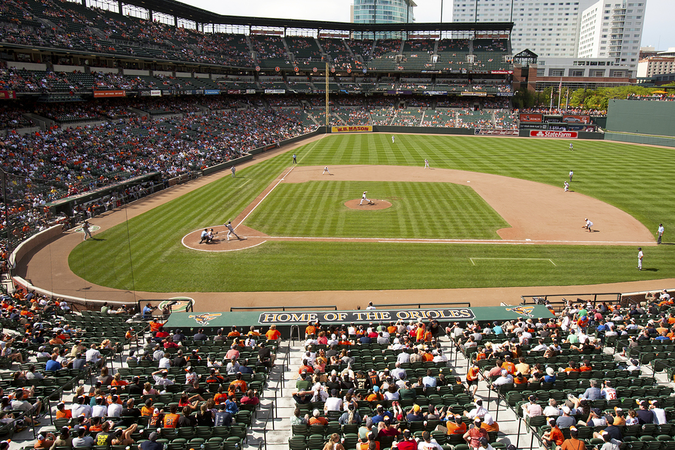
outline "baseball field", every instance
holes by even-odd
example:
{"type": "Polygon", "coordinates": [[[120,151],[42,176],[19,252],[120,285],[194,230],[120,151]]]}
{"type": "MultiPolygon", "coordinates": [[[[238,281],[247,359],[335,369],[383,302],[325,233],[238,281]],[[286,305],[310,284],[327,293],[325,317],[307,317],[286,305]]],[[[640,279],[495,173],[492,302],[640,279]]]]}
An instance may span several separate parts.
{"type": "Polygon", "coordinates": [[[668,238],[675,225],[675,150],[600,141],[576,141],[571,152],[566,141],[505,138],[397,135],[395,145],[388,134],[331,135],[237,171],[237,177],[225,176],[98,234],[75,247],[68,260],[71,271],[89,282],[116,289],[158,292],[223,292],[424,289],[595,284],[675,278],[675,257],[668,238]],[[199,244],[199,235],[206,226],[218,232],[214,243],[199,244]],[[230,219],[241,239],[226,240],[224,223],[230,219]],[[637,246],[645,247],[644,270],[636,270],[637,246]],[[663,245],[656,246],[656,229],[661,222],[666,230],[663,245]],[[571,192],[563,192],[562,186],[572,169],[571,192]],[[587,216],[595,223],[591,233],[581,227],[587,216]],[[364,190],[374,205],[358,205],[364,190]],[[297,153],[298,165],[292,164],[291,154],[297,153]],[[422,168],[427,158],[432,168],[422,168]],[[322,173],[327,166],[332,175],[322,173]]]}

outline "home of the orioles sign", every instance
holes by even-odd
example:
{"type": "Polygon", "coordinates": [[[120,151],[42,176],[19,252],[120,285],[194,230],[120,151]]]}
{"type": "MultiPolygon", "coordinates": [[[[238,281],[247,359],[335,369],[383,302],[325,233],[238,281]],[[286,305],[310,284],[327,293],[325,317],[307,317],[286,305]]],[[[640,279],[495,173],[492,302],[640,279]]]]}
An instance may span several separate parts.
{"type": "Polygon", "coordinates": [[[334,322],[338,323],[384,321],[411,320],[421,319],[426,320],[436,319],[441,320],[456,320],[467,321],[476,318],[471,308],[452,308],[450,309],[428,309],[406,310],[367,310],[324,312],[267,312],[259,315],[259,324],[277,324],[315,322],[329,323],[334,322]]]}

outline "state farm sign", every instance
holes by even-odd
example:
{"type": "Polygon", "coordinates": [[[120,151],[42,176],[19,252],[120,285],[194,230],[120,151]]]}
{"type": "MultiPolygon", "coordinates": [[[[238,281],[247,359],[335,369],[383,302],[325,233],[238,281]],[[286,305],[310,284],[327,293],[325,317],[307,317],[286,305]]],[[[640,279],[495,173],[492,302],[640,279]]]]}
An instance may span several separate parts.
{"type": "Polygon", "coordinates": [[[530,133],[530,137],[549,138],[578,138],[578,132],[574,131],[563,131],[531,130],[530,133]]]}

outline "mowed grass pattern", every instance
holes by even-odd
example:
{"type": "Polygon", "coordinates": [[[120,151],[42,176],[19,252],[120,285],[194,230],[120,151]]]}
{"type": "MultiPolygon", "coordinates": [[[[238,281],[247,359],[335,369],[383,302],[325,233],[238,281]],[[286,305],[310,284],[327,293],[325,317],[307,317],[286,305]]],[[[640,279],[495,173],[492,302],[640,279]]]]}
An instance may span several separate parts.
{"type": "Polygon", "coordinates": [[[374,238],[461,239],[500,239],[495,230],[509,226],[472,188],[451,183],[323,181],[313,181],[304,183],[280,184],[264,201],[246,221],[246,225],[274,236],[339,237],[374,238]],[[358,199],[362,190],[367,190],[372,198],[389,201],[393,207],[384,210],[350,209],[343,204],[349,200],[358,199]]]}
{"type": "MultiPolygon", "coordinates": [[[[104,232],[95,235],[96,239],[79,244],[69,257],[70,268],[78,275],[94,283],[121,289],[134,289],[160,292],[312,290],[341,289],[403,289],[587,284],[675,277],[674,245],[645,248],[645,271],[635,270],[637,249],[633,247],[499,245],[334,243],[318,242],[270,242],[248,251],[213,254],[185,249],[179,241],[186,233],[208,226],[217,225],[235,217],[286,169],[291,165],[291,154],[295,152],[301,165],[380,164],[421,166],[427,157],[433,167],[492,173],[561,186],[571,168],[575,173],[571,189],[613,204],[633,215],[654,232],[661,221],[666,228],[665,243],[671,243],[675,227],[675,149],[650,147],[599,141],[578,141],[574,143],[575,152],[567,150],[569,141],[467,137],[397,135],[396,143],[391,145],[391,135],[361,134],[328,137],[238,172],[236,179],[226,177],[104,232]],[[472,265],[469,257],[495,257],[550,258],[558,265],[522,263],[512,260],[472,265]]],[[[316,236],[324,234],[326,225],[322,216],[311,208],[306,218],[316,236]]],[[[402,227],[399,236],[411,236],[418,231],[402,227]]],[[[316,205],[328,203],[327,197],[316,196],[316,205]]]]}

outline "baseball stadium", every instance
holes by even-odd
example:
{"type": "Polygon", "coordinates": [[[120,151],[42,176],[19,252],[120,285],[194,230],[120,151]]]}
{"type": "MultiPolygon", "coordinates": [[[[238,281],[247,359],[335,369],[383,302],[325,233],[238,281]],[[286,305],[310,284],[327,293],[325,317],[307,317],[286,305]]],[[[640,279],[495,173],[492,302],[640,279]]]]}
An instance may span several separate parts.
{"type": "Polygon", "coordinates": [[[174,1],[86,2],[59,0],[9,0],[0,7],[0,172],[2,176],[2,312],[0,450],[12,449],[269,450],[488,450],[529,448],[671,450],[675,448],[675,311],[670,294],[675,275],[671,230],[675,227],[674,96],[666,93],[609,100],[607,111],[562,105],[551,107],[515,108],[516,87],[531,68],[511,54],[511,22],[370,24],[225,16],[174,1]]]}

